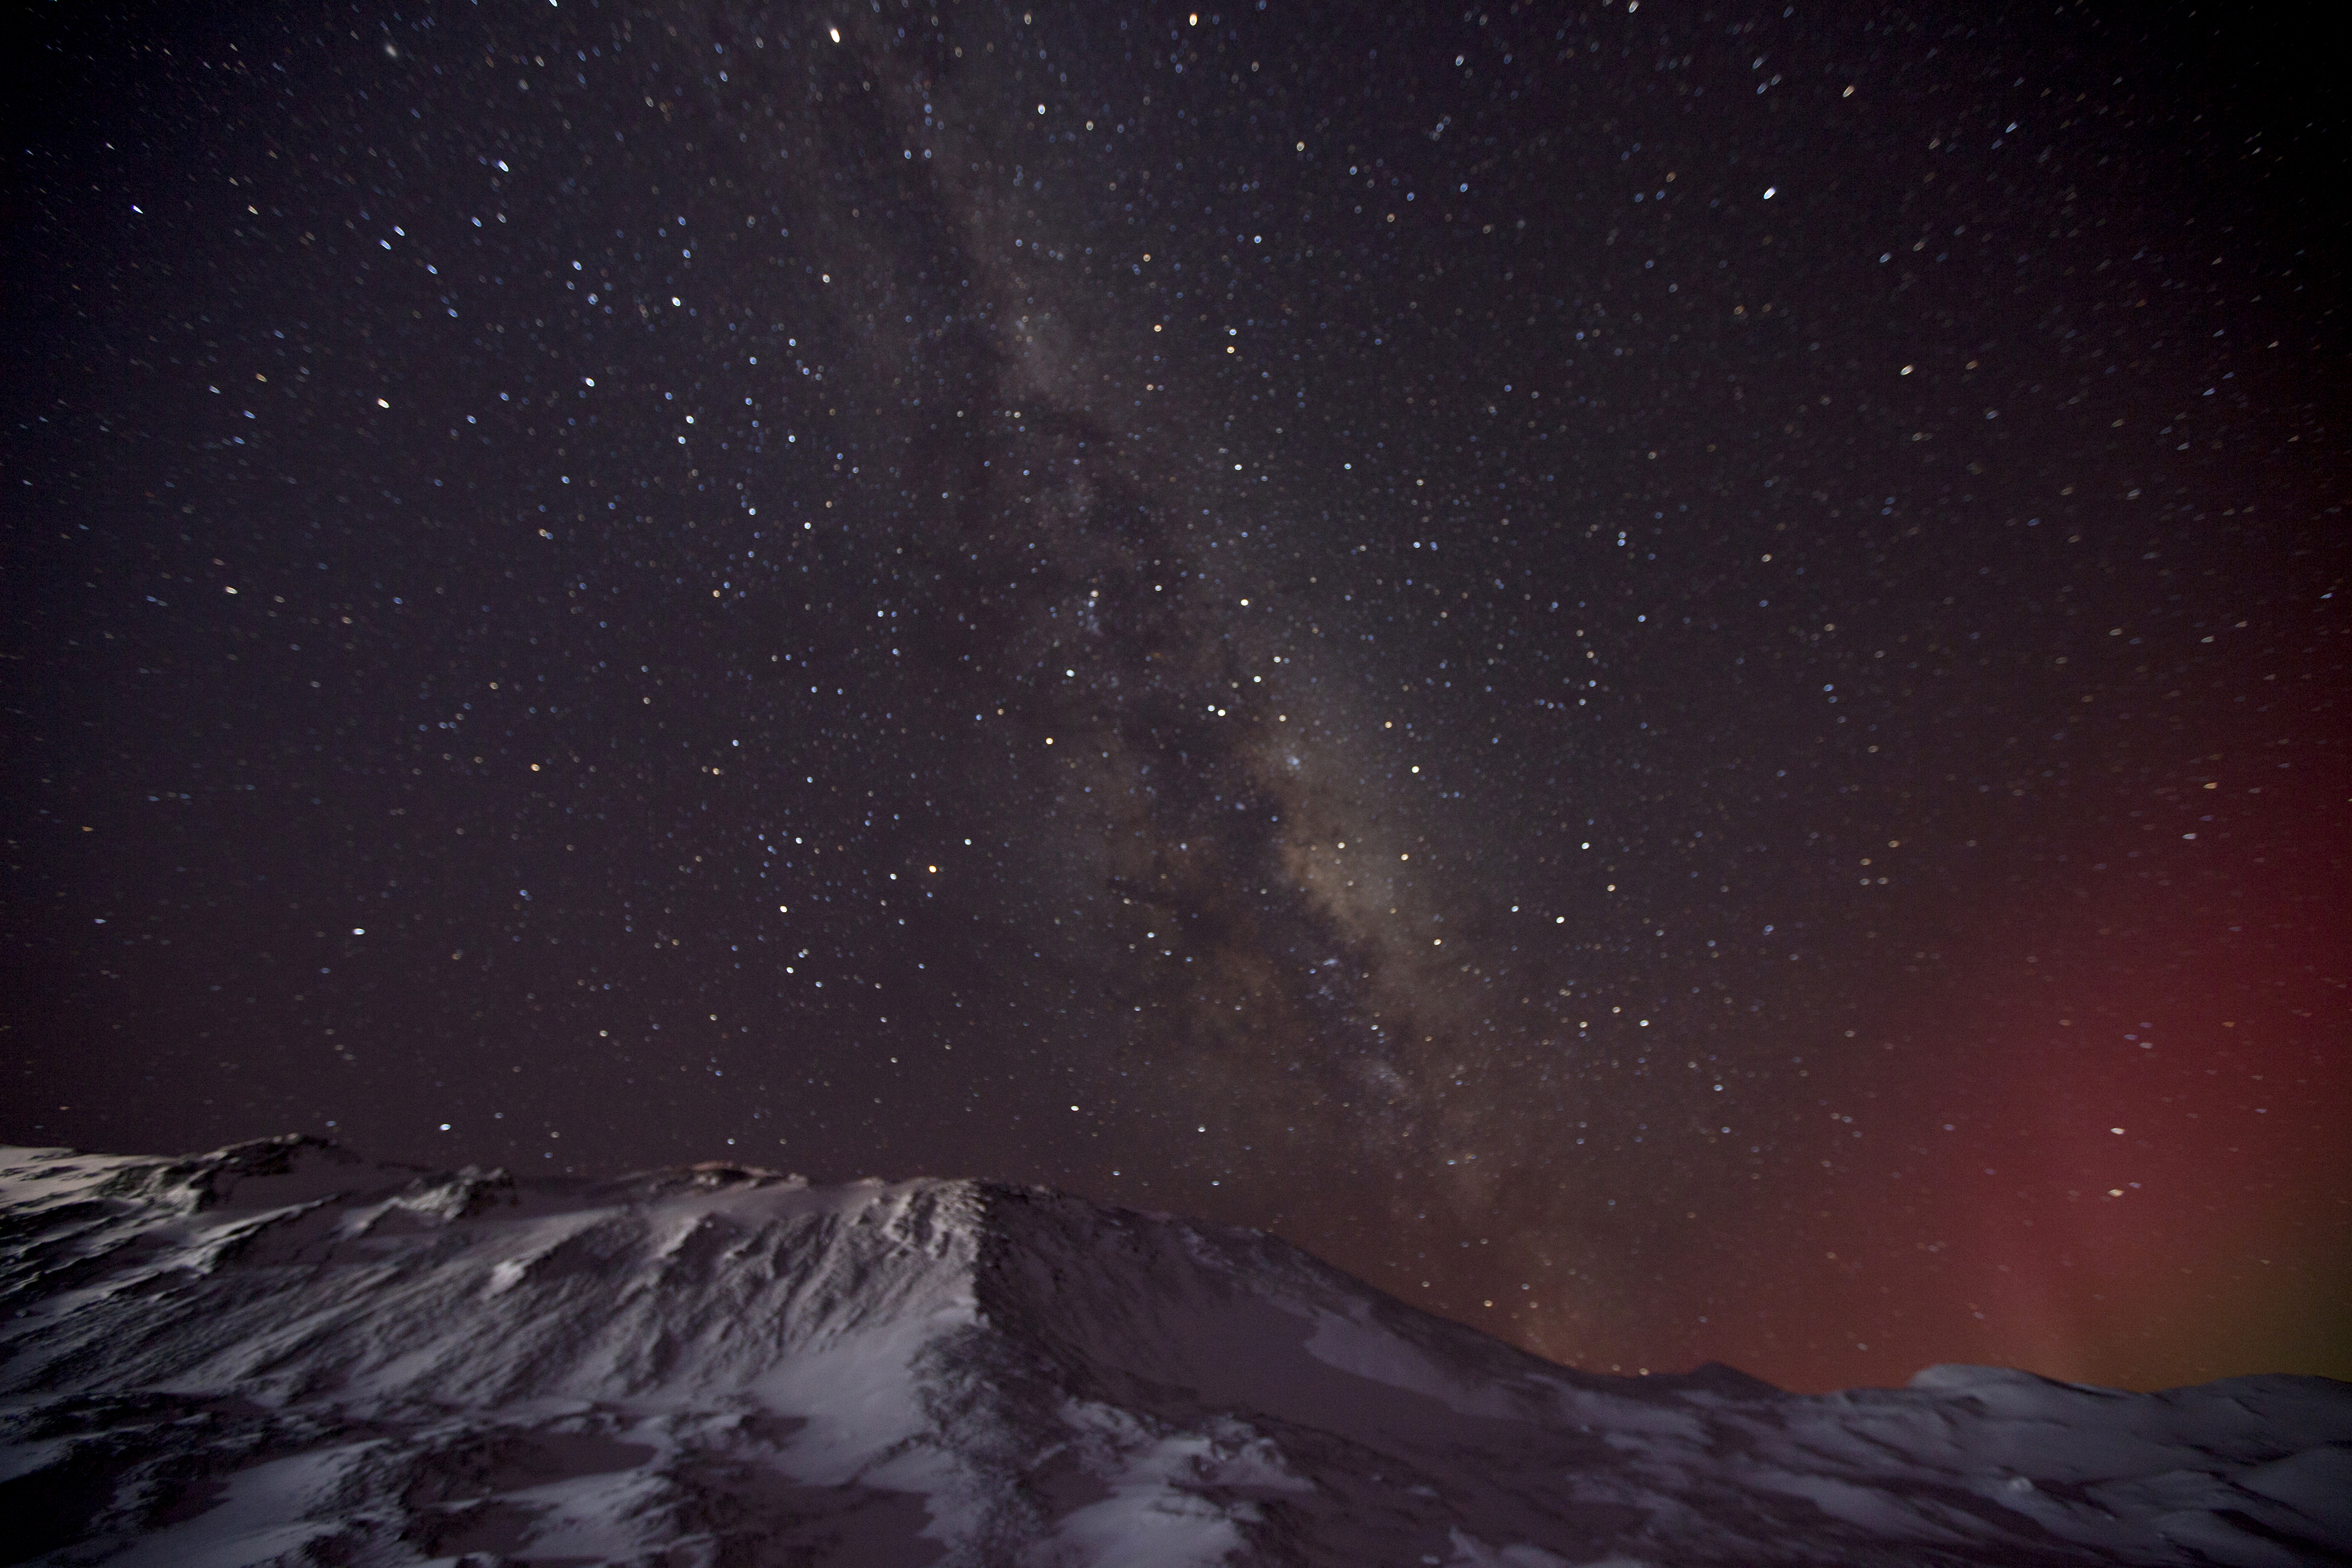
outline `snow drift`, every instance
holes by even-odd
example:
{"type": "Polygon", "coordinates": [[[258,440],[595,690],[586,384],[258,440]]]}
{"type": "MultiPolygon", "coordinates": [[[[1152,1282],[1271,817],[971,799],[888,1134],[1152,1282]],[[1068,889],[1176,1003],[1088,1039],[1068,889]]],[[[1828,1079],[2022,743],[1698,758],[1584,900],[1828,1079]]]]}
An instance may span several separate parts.
{"type": "Polygon", "coordinates": [[[701,1166],[598,1184],[374,1167],[331,1145],[289,1138],[176,1161],[0,1149],[0,1561],[212,1568],[254,1563],[1036,1565],[1381,1564],[1559,1568],[1561,1564],[2296,1563],[2352,1561],[2352,1386],[2312,1377],[2250,1377],[2147,1395],[2072,1385],[1994,1368],[1932,1367],[1905,1389],[1794,1396],[1721,1367],[1676,1377],[1606,1378],[1557,1366],[1398,1302],[1274,1238],[984,1182],[923,1181],[826,1188],[736,1166],[701,1166]]]}

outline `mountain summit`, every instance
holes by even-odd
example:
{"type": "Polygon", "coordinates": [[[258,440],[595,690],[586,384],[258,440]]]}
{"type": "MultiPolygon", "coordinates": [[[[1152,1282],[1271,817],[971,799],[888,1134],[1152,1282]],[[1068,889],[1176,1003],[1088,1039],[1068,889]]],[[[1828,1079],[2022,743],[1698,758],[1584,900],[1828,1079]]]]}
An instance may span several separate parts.
{"type": "Polygon", "coordinates": [[[1682,1376],[1601,1377],[1555,1365],[1401,1303],[1272,1237],[992,1183],[929,1180],[829,1186],[718,1163],[593,1184],[373,1166],[331,1144],[285,1138],[177,1161],[0,1149],[0,1561],[197,1568],[260,1564],[1004,1565],[1377,1564],[1559,1568],[1566,1564],[2300,1563],[2352,1558],[2352,1387],[2316,1377],[2260,1376],[2137,1395],[1991,1368],[1931,1367],[1903,1389],[1795,1396],[1719,1366],[1682,1376]]]}

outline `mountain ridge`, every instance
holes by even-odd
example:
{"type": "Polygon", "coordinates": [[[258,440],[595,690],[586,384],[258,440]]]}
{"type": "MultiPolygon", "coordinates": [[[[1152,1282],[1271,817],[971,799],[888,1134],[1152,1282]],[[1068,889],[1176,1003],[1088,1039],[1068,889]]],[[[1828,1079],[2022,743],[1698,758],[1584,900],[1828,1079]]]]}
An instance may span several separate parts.
{"type": "Polygon", "coordinates": [[[31,1523],[5,1561],[43,1563],[892,1564],[1494,1563],[2283,1563],[2352,1560],[2352,1387],[2320,1378],[2254,1377],[2145,1395],[2066,1384],[2000,1369],[1930,1367],[1904,1389],[1792,1395],[1727,1368],[1624,1379],[1559,1366],[1388,1296],[1276,1237],[1007,1184],[938,1178],[814,1187],[800,1177],[719,1162],[597,1180],[377,1165],[325,1141],[289,1136],[174,1160],[0,1149],[0,1514],[31,1523]]]}

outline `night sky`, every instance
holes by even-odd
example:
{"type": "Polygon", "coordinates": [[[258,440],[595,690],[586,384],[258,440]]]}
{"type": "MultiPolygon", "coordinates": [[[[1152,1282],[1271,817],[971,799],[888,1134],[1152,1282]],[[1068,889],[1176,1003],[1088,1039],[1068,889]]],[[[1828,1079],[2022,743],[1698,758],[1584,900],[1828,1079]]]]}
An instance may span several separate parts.
{"type": "Polygon", "coordinates": [[[2347,1004],[2344,127],[2285,24],[1973,5],[1166,7],[300,0],[286,6],[23,7],[6,161],[5,991],[0,1139],[150,1153],[305,1131],[391,1160],[589,1174],[717,1157],[818,1178],[982,1174],[1271,1229],[1407,1300],[1591,1370],[1680,1369],[1711,1357],[1797,1388],[1893,1382],[1947,1360],[2143,1387],[2260,1370],[2352,1373],[2352,1043],[2347,1004]]]}

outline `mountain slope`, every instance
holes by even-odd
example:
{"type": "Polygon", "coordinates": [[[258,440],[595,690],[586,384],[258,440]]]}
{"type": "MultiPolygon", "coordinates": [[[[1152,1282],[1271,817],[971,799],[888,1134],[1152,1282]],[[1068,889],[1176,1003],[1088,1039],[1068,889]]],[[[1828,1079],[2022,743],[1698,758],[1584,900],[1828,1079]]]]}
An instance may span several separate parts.
{"type": "Polygon", "coordinates": [[[1720,1367],[1678,1377],[1603,1378],[1553,1365],[1391,1300],[1273,1238],[985,1183],[929,1181],[820,1189],[770,1173],[711,1165],[595,1184],[373,1167],[332,1146],[286,1139],[178,1161],[0,1150],[0,1561],[189,1567],[266,1563],[981,1565],[1758,1563],[2290,1563],[2352,1560],[2352,1390],[2324,1379],[2261,1376],[2148,1395],[2082,1388],[1991,1368],[1930,1368],[1907,1389],[1791,1396],[1720,1367]]]}

